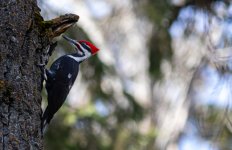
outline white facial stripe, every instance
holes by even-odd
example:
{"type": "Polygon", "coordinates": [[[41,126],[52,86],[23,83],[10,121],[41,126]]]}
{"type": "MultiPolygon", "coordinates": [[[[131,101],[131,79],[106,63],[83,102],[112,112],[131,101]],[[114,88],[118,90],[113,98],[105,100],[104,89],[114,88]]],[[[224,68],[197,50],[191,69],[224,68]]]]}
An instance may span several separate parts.
{"type": "Polygon", "coordinates": [[[86,50],[78,41],[77,43],[83,51],[89,51],[87,50],[86,50]]]}
{"type": "Polygon", "coordinates": [[[73,59],[77,62],[79,62],[83,61],[91,56],[91,53],[88,51],[84,49],[84,56],[80,57],[75,57],[71,55],[66,55],[69,57],[73,59]]]}
{"type": "Polygon", "coordinates": [[[91,52],[90,52],[80,44],[78,42],[79,45],[82,49],[83,50],[86,57],[87,58],[91,56],[91,52]]]}
{"type": "Polygon", "coordinates": [[[69,57],[73,59],[78,62],[81,62],[88,58],[92,55],[91,52],[90,52],[86,49],[78,42],[77,43],[83,51],[84,55],[85,56],[80,57],[82,56],[78,57],[75,57],[71,55],[66,55],[69,57]]]}

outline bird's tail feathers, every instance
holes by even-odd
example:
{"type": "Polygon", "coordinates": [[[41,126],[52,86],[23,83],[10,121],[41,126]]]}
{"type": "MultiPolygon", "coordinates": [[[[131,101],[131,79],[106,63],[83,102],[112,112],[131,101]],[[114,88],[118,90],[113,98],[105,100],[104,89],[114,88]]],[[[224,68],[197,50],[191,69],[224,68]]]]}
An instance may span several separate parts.
{"type": "Polygon", "coordinates": [[[49,124],[48,119],[48,109],[47,107],[44,113],[43,113],[41,125],[41,130],[43,134],[45,133],[47,129],[47,125],[49,124]]]}
{"type": "Polygon", "coordinates": [[[43,136],[47,130],[48,124],[47,120],[46,119],[41,123],[43,123],[42,126],[42,130],[43,136]]]}

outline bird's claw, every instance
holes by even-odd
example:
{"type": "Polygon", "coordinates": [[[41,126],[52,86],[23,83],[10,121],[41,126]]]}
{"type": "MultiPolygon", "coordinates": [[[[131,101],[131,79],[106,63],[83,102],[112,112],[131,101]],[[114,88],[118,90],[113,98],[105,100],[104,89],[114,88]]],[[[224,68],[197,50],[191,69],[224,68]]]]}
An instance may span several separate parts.
{"type": "Polygon", "coordinates": [[[47,65],[43,64],[37,64],[37,66],[41,69],[42,73],[42,75],[45,81],[47,81],[46,69],[45,66],[47,65]]]}

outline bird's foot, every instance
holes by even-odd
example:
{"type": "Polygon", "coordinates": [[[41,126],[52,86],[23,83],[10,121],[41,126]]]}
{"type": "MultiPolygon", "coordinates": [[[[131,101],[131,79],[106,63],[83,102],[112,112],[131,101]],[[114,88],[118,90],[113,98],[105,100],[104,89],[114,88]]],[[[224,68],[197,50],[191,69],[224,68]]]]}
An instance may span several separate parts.
{"type": "Polygon", "coordinates": [[[42,75],[45,81],[47,81],[46,69],[45,66],[47,65],[43,64],[37,64],[37,66],[41,69],[42,73],[42,75]]]}

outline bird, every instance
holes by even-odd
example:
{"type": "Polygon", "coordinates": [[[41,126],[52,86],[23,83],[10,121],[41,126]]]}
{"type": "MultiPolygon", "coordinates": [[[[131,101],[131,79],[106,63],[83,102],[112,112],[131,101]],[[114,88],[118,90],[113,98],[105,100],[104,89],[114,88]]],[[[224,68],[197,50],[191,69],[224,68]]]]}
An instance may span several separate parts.
{"type": "Polygon", "coordinates": [[[96,46],[89,42],[85,40],[82,40],[78,41],[70,38],[64,35],[62,37],[75,47],[76,52],[71,54],[69,54],[62,56],[52,63],[52,64],[49,70],[45,68],[44,74],[45,82],[46,82],[45,86],[47,93],[48,104],[42,116],[42,131],[44,134],[44,132],[54,115],[61,107],[65,101],[65,100],[75,81],[79,71],[79,66],[81,63],[97,53],[99,50],[96,46]]]}

